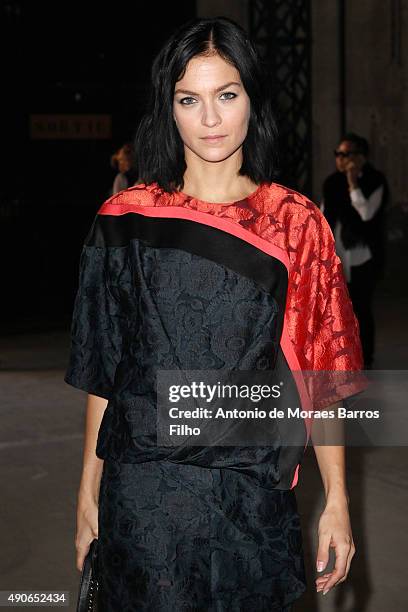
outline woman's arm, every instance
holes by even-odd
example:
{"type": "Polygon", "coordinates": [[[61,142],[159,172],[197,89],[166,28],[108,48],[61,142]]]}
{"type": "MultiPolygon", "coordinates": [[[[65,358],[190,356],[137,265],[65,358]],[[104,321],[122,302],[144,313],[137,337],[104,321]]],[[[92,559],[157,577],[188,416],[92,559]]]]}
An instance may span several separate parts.
{"type": "Polygon", "coordinates": [[[317,591],[323,590],[323,594],[327,593],[332,587],[346,579],[355,550],[352,533],[349,514],[349,497],[346,484],[345,455],[345,446],[316,445],[314,448],[325,491],[326,507],[320,518],[318,535],[319,541],[316,566],[318,572],[324,571],[329,559],[329,548],[334,547],[336,558],[334,570],[317,578],[316,583],[317,591]]]}
{"type": "Polygon", "coordinates": [[[83,563],[93,537],[98,538],[98,502],[100,482],[104,461],[96,456],[96,447],[98,432],[108,400],[92,394],[88,394],[87,398],[85,432],[83,455],[83,469],[78,494],[76,547],[77,553],[77,570],[82,571],[83,563]]]}
{"type": "Polygon", "coordinates": [[[340,500],[349,504],[349,498],[346,484],[345,467],[345,446],[330,446],[324,445],[322,446],[315,446],[314,449],[324,487],[327,504],[333,503],[335,504],[340,500]]]}
{"type": "Polygon", "coordinates": [[[83,454],[83,466],[81,479],[78,496],[78,501],[91,499],[97,503],[98,502],[99,488],[100,480],[104,461],[96,456],[96,448],[97,438],[100,426],[108,401],[107,399],[90,394],[88,394],[86,412],[85,435],[83,454]]]}

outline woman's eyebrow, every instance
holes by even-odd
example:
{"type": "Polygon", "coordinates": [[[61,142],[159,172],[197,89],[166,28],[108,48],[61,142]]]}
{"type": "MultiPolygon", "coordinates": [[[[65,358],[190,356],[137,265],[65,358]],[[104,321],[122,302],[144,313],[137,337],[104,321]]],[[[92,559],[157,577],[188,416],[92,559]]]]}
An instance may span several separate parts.
{"type": "MultiPolygon", "coordinates": [[[[241,84],[237,82],[230,82],[228,83],[223,85],[213,90],[215,94],[216,93],[232,85],[236,85],[241,88],[241,84]]],[[[178,89],[173,93],[182,93],[194,95],[198,96],[200,94],[187,90],[178,89]]]]}

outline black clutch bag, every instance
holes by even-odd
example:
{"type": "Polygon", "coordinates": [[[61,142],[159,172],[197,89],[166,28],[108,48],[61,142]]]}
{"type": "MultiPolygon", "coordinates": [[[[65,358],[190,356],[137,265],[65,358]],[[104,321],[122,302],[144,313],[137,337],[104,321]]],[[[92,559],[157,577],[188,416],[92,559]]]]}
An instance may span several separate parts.
{"type": "Polygon", "coordinates": [[[98,570],[97,561],[98,540],[95,539],[91,542],[89,550],[85,558],[81,574],[76,612],[80,612],[97,611],[98,570]]]}

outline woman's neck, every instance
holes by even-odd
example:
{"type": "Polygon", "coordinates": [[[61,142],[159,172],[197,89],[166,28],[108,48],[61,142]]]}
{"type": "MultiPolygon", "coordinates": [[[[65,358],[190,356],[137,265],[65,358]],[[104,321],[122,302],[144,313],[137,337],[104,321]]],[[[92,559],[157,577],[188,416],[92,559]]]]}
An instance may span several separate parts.
{"type": "Polygon", "coordinates": [[[237,201],[245,198],[255,191],[259,185],[255,183],[246,176],[238,176],[231,180],[224,183],[220,181],[207,179],[196,180],[190,180],[185,174],[183,186],[181,190],[182,192],[200,200],[211,202],[222,202],[237,201]]]}
{"type": "Polygon", "coordinates": [[[201,157],[186,146],[184,150],[185,156],[186,169],[183,177],[184,183],[180,190],[182,192],[200,200],[211,202],[231,202],[243,199],[255,191],[259,185],[253,182],[249,177],[240,175],[239,171],[243,163],[242,147],[240,147],[223,160],[217,161],[210,161],[201,157]]]}

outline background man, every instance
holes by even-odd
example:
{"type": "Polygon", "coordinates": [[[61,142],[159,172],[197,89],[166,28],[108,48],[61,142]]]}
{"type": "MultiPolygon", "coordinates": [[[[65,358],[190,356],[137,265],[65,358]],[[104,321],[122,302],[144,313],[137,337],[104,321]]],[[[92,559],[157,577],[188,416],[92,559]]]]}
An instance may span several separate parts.
{"type": "Polygon", "coordinates": [[[331,227],[336,241],[337,252],[342,262],[355,312],[360,324],[360,332],[366,369],[372,367],[374,355],[375,331],[372,302],[376,282],[383,270],[384,262],[385,230],[385,210],[389,194],[388,185],[385,176],[368,161],[369,147],[366,140],[354,133],[347,133],[341,140],[335,151],[336,171],[325,179],[323,186],[323,199],[321,208],[331,227]]]}

